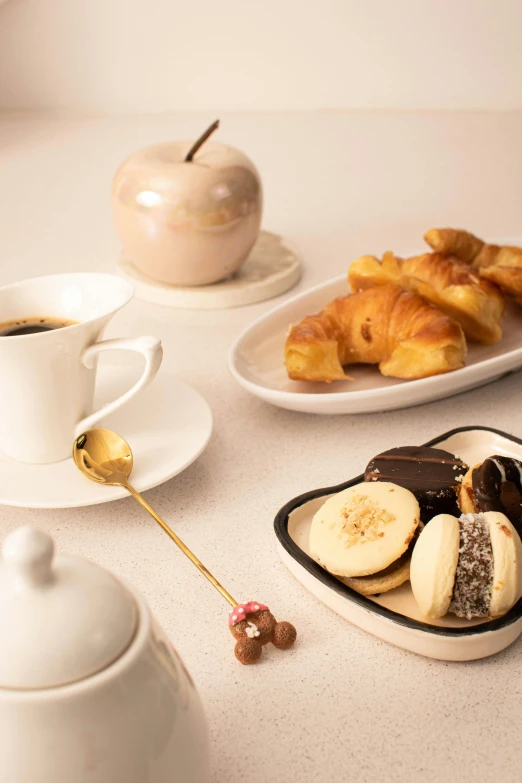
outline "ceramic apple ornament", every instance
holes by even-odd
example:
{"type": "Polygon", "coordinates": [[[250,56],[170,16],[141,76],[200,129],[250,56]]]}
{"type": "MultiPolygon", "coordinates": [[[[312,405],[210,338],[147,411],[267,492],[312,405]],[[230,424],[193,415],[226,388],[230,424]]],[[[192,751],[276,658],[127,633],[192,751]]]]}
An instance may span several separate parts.
{"type": "Polygon", "coordinates": [[[235,273],[247,259],[258,237],[262,214],[262,187],[259,175],[254,165],[241,151],[222,143],[207,140],[220,124],[216,120],[195,143],[184,141],[160,143],[138,151],[125,161],[115,175],[112,187],[112,205],[115,227],[123,246],[123,255],[148,277],[165,284],[180,286],[195,286],[214,283],[235,273]]]}

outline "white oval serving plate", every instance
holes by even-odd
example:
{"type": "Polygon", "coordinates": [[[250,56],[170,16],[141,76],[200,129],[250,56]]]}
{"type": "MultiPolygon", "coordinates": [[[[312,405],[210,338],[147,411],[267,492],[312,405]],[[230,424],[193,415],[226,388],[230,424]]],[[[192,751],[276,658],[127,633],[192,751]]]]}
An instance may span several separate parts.
{"type": "Polygon", "coordinates": [[[407,407],[439,399],[477,387],[522,367],[522,308],[508,303],[503,324],[504,338],[495,345],[486,346],[469,343],[466,367],[449,373],[423,379],[408,381],[384,377],[375,366],[354,365],[349,368],[354,381],[338,381],[331,384],[298,382],[289,379],[284,366],[284,345],[289,325],[300,321],[304,316],[320,311],[331,299],[350,293],[345,273],[289,299],[257,320],[244,331],[232,346],[229,357],[229,368],[239,384],[252,394],[276,406],[302,412],[325,414],[368,413],[407,407]]]}
{"type": "MultiPolygon", "coordinates": [[[[380,596],[366,597],[355,592],[340,579],[327,572],[309,556],[308,541],[313,515],[329,496],[363,480],[362,474],[343,484],[306,493],[290,501],[279,511],[274,523],[281,559],[297,579],[317,598],[347,620],[377,637],[404,649],[432,658],[454,661],[474,660],[492,655],[509,646],[522,632],[522,599],[503,617],[493,620],[479,620],[469,621],[449,615],[437,621],[428,620],[419,610],[412,593],[409,582],[380,596]]],[[[463,427],[444,434],[424,445],[437,446],[457,455],[468,464],[473,465],[494,454],[507,455],[522,460],[522,440],[496,430],[483,427],[463,427]]]]}

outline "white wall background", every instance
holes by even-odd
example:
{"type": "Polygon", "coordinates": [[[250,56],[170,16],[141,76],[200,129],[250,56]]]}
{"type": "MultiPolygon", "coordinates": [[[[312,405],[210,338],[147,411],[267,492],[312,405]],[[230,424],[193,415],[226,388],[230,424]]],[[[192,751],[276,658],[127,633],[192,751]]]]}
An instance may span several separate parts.
{"type": "Polygon", "coordinates": [[[507,109],[522,108],[522,0],[10,0],[0,7],[0,108],[64,108],[108,112],[160,111],[169,109],[394,108],[466,108],[507,109]]]}

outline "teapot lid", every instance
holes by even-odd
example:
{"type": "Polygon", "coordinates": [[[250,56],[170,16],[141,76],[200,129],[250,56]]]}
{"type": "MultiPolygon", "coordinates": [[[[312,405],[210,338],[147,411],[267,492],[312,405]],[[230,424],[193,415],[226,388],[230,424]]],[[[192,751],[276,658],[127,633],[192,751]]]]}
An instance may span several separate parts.
{"type": "Polygon", "coordinates": [[[48,534],[28,524],[15,530],[4,541],[0,565],[0,687],[14,689],[42,689],[73,683],[99,672],[119,657],[130,645],[137,629],[138,611],[132,595],[111,573],[83,558],[62,555],[54,556],[54,541],[48,534]]]}

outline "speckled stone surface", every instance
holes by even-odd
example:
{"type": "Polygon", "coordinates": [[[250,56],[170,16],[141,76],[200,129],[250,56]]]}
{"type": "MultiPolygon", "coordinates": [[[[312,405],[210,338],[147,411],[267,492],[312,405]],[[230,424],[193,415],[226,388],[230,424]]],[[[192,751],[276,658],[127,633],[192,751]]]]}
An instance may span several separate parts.
{"type": "MultiPolygon", "coordinates": [[[[227,349],[242,328],[281,299],[241,309],[211,312],[173,311],[136,301],[114,319],[108,336],[150,333],[161,337],[165,347],[165,371],[177,374],[205,396],[215,415],[215,432],[206,453],[185,472],[146,496],[238,599],[265,601],[278,618],[292,621],[298,629],[298,644],[289,652],[267,647],[259,666],[243,667],[234,659],[225,603],[131,499],[96,507],[56,512],[0,508],[0,535],[28,520],[53,533],[61,549],[86,555],[133,583],[145,596],[190,669],[205,702],[212,735],[212,783],[310,783],[314,781],[371,783],[519,781],[522,762],[521,722],[522,640],[495,658],[459,665],[428,660],[392,647],[352,627],[310,596],[279,562],[272,527],[273,516],[288,499],[308,489],[341,481],[363,470],[371,456],[393,446],[421,442],[462,424],[494,425],[522,437],[521,373],[463,395],[409,410],[361,416],[317,417],[272,408],[237,388],[226,367],[227,349]]],[[[306,263],[298,291],[343,271],[357,254],[391,248],[404,253],[421,245],[422,232],[432,225],[462,225],[489,237],[522,235],[520,216],[522,201],[522,114],[327,113],[222,115],[221,138],[245,150],[260,170],[266,195],[265,225],[296,243],[306,263]]],[[[194,136],[210,120],[206,113],[101,119],[0,114],[0,283],[59,270],[111,270],[119,251],[109,212],[110,180],[118,164],[137,147],[170,138],[194,136]]]]}

